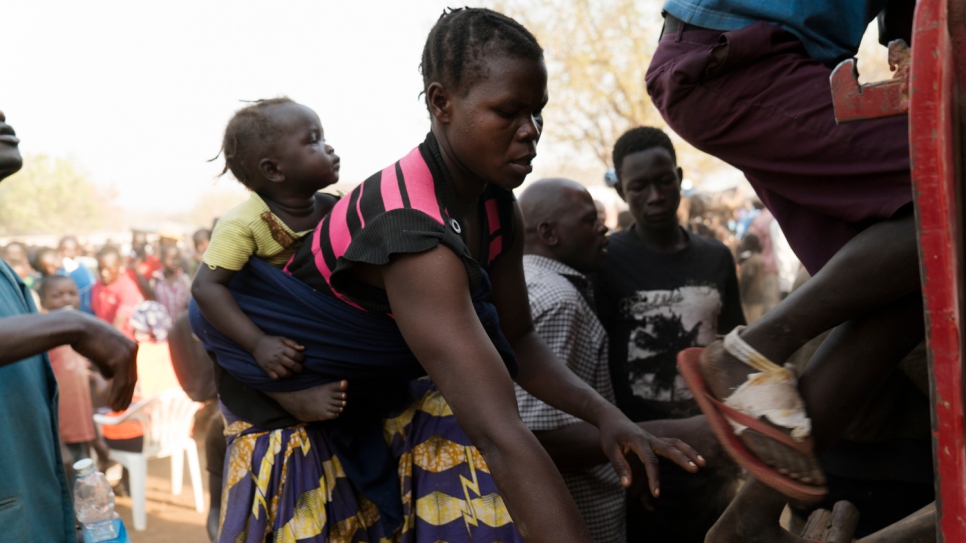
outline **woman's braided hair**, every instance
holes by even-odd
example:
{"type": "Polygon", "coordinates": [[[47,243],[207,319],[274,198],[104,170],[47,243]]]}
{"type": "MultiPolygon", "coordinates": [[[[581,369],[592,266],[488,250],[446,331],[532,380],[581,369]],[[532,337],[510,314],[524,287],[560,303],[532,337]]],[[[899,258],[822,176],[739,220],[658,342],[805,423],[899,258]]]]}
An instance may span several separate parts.
{"type": "Polygon", "coordinates": [[[271,120],[266,113],[271,106],[296,103],[287,97],[278,98],[259,100],[248,106],[237,111],[229,121],[226,127],[221,151],[224,155],[225,161],[225,166],[220,175],[224,175],[229,169],[237,180],[250,189],[255,189],[256,179],[255,172],[250,172],[246,166],[246,160],[254,152],[260,152],[280,135],[279,129],[271,120]]]}
{"type": "Polygon", "coordinates": [[[479,79],[487,75],[485,61],[488,56],[504,56],[533,60],[542,60],[543,51],[533,34],[512,18],[488,9],[467,7],[445,10],[430,32],[424,47],[420,69],[423,77],[424,93],[432,82],[438,81],[449,87],[452,92],[466,91],[479,79]]]}

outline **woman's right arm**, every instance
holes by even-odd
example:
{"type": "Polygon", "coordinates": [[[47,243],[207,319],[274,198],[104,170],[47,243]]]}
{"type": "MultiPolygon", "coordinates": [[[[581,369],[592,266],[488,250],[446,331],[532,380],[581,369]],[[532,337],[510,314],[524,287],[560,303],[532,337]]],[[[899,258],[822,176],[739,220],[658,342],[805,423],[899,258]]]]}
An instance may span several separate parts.
{"type": "Polygon", "coordinates": [[[391,263],[381,268],[381,277],[396,321],[405,340],[449,404],[461,427],[484,457],[518,530],[527,542],[591,542],[590,538],[572,498],[552,460],[534,436],[521,421],[517,408],[512,380],[495,348],[481,325],[472,305],[465,268],[457,256],[447,248],[440,246],[426,252],[395,257],[391,263]]]}

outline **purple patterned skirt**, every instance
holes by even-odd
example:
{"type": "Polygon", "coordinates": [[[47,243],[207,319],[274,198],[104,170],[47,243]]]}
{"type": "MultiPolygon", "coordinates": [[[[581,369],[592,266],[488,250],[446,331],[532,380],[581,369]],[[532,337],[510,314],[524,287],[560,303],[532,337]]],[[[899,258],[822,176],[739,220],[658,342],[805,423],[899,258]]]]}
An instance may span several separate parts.
{"type": "Polygon", "coordinates": [[[315,426],[300,425],[277,430],[261,430],[223,410],[226,420],[225,434],[229,441],[225,464],[219,542],[361,542],[430,543],[441,542],[510,543],[523,541],[515,528],[483,458],[459,426],[448,405],[431,381],[426,378],[410,382],[408,406],[384,419],[383,431],[399,470],[405,524],[393,534],[384,533],[378,509],[352,486],[337,455],[333,454],[325,431],[315,426]]]}

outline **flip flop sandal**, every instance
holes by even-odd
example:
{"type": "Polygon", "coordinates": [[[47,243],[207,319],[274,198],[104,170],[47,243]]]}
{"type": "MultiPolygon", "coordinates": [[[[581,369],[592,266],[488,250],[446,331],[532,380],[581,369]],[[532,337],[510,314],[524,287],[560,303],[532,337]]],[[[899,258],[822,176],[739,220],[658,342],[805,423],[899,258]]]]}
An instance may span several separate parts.
{"type": "Polygon", "coordinates": [[[730,456],[742,467],[765,484],[792,498],[810,502],[820,500],[828,494],[827,486],[807,484],[782,474],[765,463],[747,448],[738,436],[746,430],[750,430],[785,446],[805,456],[811,456],[810,421],[805,414],[804,405],[797,390],[797,381],[793,370],[778,366],[763,356],[738,337],[740,326],[725,338],[724,347],[728,353],[761,372],[749,375],[749,380],[743,384],[723,402],[716,399],[700,374],[700,360],[704,353],[703,348],[689,348],[678,354],[678,369],[694,396],[701,410],[705,414],[714,433],[730,456]],[[790,436],[758,418],[763,416],[778,426],[793,429],[790,436]]]}

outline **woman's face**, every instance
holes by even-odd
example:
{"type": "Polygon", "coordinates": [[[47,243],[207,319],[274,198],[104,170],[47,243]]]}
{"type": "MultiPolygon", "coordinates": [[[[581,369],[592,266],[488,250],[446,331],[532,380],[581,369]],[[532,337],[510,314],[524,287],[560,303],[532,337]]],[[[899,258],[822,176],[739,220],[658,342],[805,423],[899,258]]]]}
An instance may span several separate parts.
{"type": "Polygon", "coordinates": [[[446,136],[455,159],[475,176],[485,181],[510,189],[520,186],[532,169],[531,163],[536,154],[536,146],[543,128],[542,110],[547,101],[547,72],[544,62],[510,57],[494,57],[487,60],[483,76],[461,92],[451,93],[447,111],[433,113],[445,127],[446,136]]]}

